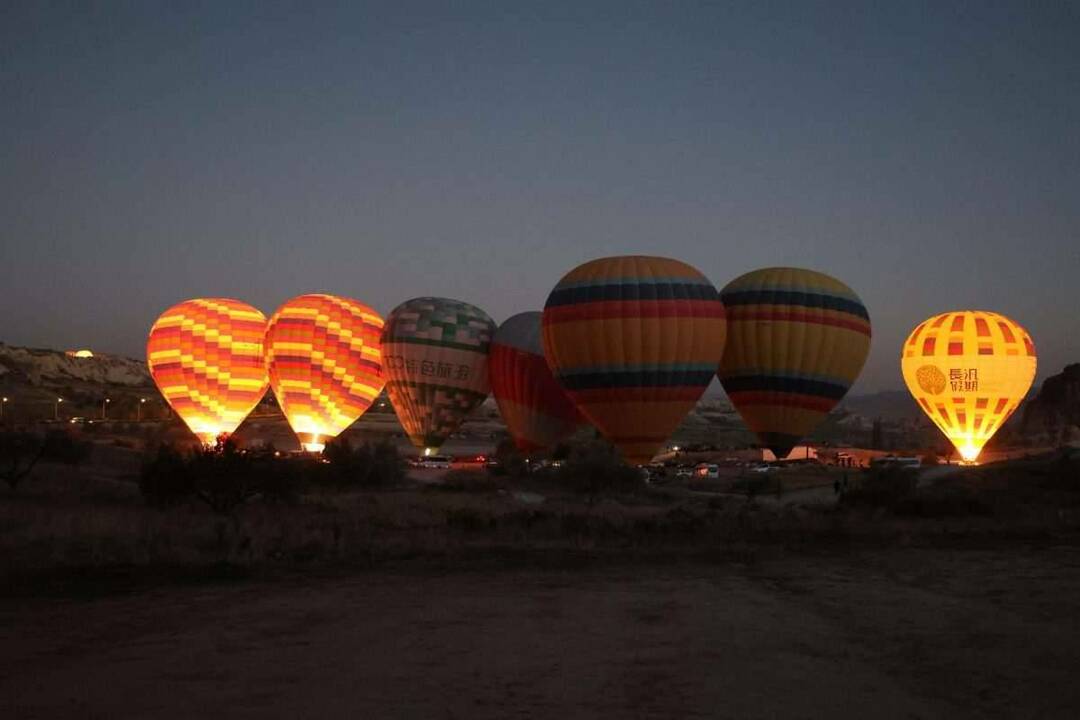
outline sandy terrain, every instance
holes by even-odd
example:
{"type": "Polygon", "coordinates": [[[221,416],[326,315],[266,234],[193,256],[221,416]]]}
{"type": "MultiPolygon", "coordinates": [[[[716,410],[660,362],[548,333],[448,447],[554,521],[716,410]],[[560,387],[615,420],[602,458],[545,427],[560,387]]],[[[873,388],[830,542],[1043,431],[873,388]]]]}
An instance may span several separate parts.
{"type": "Polygon", "coordinates": [[[1080,702],[1080,629],[1073,616],[1080,593],[1080,549],[1035,551],[915,551],[770,560],[751,564],[596,567],[563,572],[543,570],[369,572],[342,578],[295,577],[280,581],[170,588],[90,600],[3,600],[0,609],[0,717],[63,717],[374,717],[457,718],[556,717],[873,717],[877,718],[1076,717],[1080,702]]]}

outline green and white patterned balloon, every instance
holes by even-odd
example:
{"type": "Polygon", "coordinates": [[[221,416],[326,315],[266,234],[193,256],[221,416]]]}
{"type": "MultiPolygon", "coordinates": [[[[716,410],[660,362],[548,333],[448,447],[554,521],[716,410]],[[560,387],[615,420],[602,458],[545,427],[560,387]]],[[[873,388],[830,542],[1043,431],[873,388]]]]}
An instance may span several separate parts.
{"type": "Polygon", "coordinates": [[[382,337],[383,368],[388,378],[387,392],[405,430],[416,447],[435,452],[487,396],[489,389],[487,362],[490,342],[495,332],[495,323],[482,309],[467,303],[447,298],[423,297],[406,301],[394,309],[387,318],[382,337]]]}

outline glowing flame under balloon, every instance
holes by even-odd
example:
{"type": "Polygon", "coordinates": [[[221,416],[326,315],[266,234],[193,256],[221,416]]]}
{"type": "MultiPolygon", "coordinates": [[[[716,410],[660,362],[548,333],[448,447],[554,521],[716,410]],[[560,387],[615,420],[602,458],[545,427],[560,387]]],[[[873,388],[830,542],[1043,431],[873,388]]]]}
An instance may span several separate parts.
{"type": "Polygon", "coordinates": [[[1034,344],[1026,330],[1012,319],[996,313],[980,311],[952,311],[933,316],[915,328],[903,345],[901,360],[902,373],[909,390],[923,410],[953,444],[965,462],[974,463],[985,445],[1015,410],[1030,388],[1036,373],[1037,361],[1034,344]]]}
{"type": "Polygon", "coordinates": [[[266,362],[270,383],[284,415],[306,452],[322,452],[326,440],[334,438],[366,412],[385,384],[383,372],[380,336],[384,321],[374,310],[356,300],[325,294],[310,294],[293,298],[281,306],[270,319],[266,333],[266,362]]]}
{"type": "Polygon", "coordinates": [[[232,433],[265,395],[268,380],[263,357],[263,340],[267,319],[259,310],[241,301],[225,298],[188,299],[168,309],[152,325],[147,344],[147,360],[150,373],[167,402],[204,445],[212,445],[219,435],[232,433]]]}

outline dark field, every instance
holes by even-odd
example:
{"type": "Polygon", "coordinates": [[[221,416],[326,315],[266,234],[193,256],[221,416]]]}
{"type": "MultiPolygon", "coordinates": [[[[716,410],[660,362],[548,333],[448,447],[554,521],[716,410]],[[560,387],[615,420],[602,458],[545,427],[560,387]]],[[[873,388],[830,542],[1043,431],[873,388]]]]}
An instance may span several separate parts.
{"type": "Polygon", "coordinates": [[[795,477],[783,496],[706,492],[677,484],[583,494],[534,479],[495,479],[479,473],[408,479],[393,487],[311,492],[291,503],[250,502],[223,515],[194,500],[161,510],[147,506],[133,481],[140,459],[119,449],[98,447],[80,467],[43,463],[17,491],[0,490],[0,717],[733,717],[1076,717],[1080,701],[1080,625],[1073,619],[1080,596],[1080,479],[1069,456],[1020,461],[967,472],[926,472],[925,480],[899,494],[885,484],[858,484],[839,504],[829,487],[795,477]]]}
{"type": "Polygon", "coordinates": [[[847,552],[736,563],[641,563],[577,567],[573,570],[375,571],[333,577],[297,574],[274,581],[164,588],[93,599],[11,600],[0,605],[0,697],[5,717],[403,717],[494,718],[517,717],[876,717],[880,718],[1075,717],[1080,697],[1080,630],[1073,618],[1080,591],[1080,553],[1074,547],[1008,550],[847,552]]]}

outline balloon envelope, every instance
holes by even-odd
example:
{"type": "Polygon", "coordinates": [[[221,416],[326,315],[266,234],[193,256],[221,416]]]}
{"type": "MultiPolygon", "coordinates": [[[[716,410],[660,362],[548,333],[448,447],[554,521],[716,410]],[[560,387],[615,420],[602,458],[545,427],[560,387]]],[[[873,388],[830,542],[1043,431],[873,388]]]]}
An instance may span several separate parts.
{"type": "Polygon", "coordinates": [[[496,326],[484,311],[470,304],[446,298],[423,297],[409,300],[395,308],[388,316],[382,337],[388,394],[403,427],[414,445],[429,452],[437,451],[449,436],[486,397],[489,391],[488,364],[489,347],[496,326]]]}
{"type": "Polygon", "coordinates": [[[491,388],[502,418],[518,449],[527,453],[551,447],[573,434],[583,421],[573,402],[555,379],[544,357],[541,336],[541,312],[527,312],[512,316],[500,325],[491,344],[489,363],[489,373],[491,388]]]}
{"type": "Polygon", "coordinates": [[[908,388],[924,411],[954,445],[965,461],[974,462],[985,444],[1016,409],[1032,384],[1036,372],[1037,360],[1034,345],[1028,333],[1016,322],[998,313],[979,311],[954,311],[937,315],[920,324],[907,339],[902,348],[901,369],[908,388]]]}
{"type": "Polygon", "coordinates": [[[697,269],[677,260],[642,255],[597,259],[579,266],[564,276],[549,295],[543,315],[543,336],[545,355],[554,374],[581,412],[617,447],[628,462],[647,463],[664,444],[709,385],[723,352],[725,336],[725,313],[715,288],[697,269]]]}
{"type": "Polygon", "coordinates": [[[168,309],[152,325],[147,344],[147,358],[150,374],[168,403],[203,444],[211,445],[220,434],[232,433],[264,396],[268,382],[263,355],[263,340],[267,319],[259,310],[241,301],[225,298],[189,299],[168,309]]]}
{"type": "Polygon", "coordinates": [[[305,450],[320,451],[326,440],[335,437],[359,418],[370,406],[384,386],[380,337],[383,326],[383,319],[371,308],[355,300],[326,294],[307,294],[288,300],[271,316],[266,333],[266,362],[270,383],[283,413],[305,450]]]}
{"type": "Polygon", "coordinates": [[[762,444],[780,458],[787,457],[793,447],[814,430],[851,387],[862,369],[870,347],[871,327],[868,312],[857,294],[843,282],[822,273],[798,268],[764,268],[739,276],[720,291],[728,316],[728,340],[718,375],[732,403],[762,444]]]}

